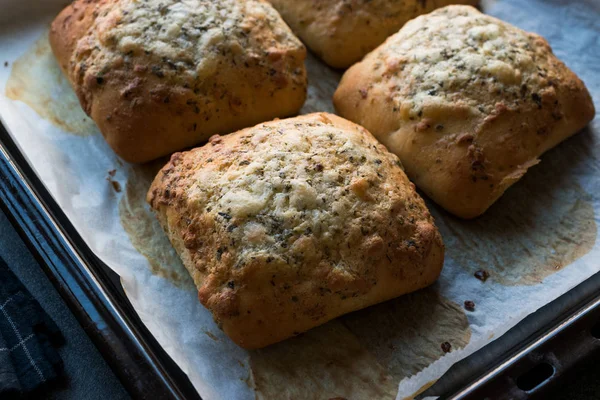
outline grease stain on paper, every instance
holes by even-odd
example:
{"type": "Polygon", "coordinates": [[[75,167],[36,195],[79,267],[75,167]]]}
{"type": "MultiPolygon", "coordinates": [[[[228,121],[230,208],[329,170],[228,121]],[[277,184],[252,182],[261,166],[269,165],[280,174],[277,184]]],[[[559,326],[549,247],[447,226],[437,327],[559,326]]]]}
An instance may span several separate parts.
{"type": "Polygon", "coordinates": [[[309,331],[304,334],[267,347],[263,349],[250,351],[250,362],[257,399],[324,399],[340,397],[362,399],[395,399],[398,387],[398,381],[392,378],[351,332],[347,330],[339,320],[335,320],[309,331]]]}
{"type": "Polygon", "coordinates": [[[147,204],[145,198],[152,181],[159,169],[166,163],[162,159],[154,162],[142,165],[135,165],[130,168],[128,180],[125,186],[124,193],[119,202],[119,215],[121,223],[135,249],[147,259],[150,265],[152,273],[167,279],[177,286],[187,290],[196,290],[193,282],[178,255],[171,245],[159,222],[147,204]]]}
{"type": "MultiPolygon", "coordinates": [[[[562,176],[558,168],[568,164],[569,149],[562,147],[552,154],[565,159],[554,163],[548,162],[550,157],[545,157],[541,164],[529,170],[523,179],[507,191],[483,216],[470,221],[461,220],[445,213],[436,219],[446,245],[446,256],[471,273],[483,268],[490,273],[490,279],[504,285],[534,285],[588,253],[596,243],[597,231],[592,196],[583,189],[572,177],[562,176]]],[[[572,164],[576,155],[572,154],[572,164]]]]}
{"type": "Polygon", "coordinates": [[[99,132],[93,120],[87,116],[81,107],[79,102],[66,77],[61,70],[52,52],[46,32],[21,56],[13,63],[11,72],[5,88],[5,93],[8,98],[21,101],[30,107],[43,118],[66,132],[81,136],[93,135],[99,132]]]}
{"type": "Polygon", "coordinates": [[[469,342],[471,333],[468,321],[460,306],[442,297],[432,287],[346,315],[296,337],[268,347],[250,352],[250,361],[257,399],[279,398],[284,399],[301,398],[365,398],[396,399],[399,381],[405,377],[414,375],[444,355],[439,344],[449,340],[454,350],[465,347],[469,342]]]}
{"type": "Polygon", "coordinates": [[[341,317],[342,322],[397,382],[406,377],[414,375],[445,355],[441,347],[442,342],[450,342],[453,351],[463,348],[469,343],[471,336],[471,329],[465,313],[461,306],[440,295],[435,288],[430,287],[341,317]]]}

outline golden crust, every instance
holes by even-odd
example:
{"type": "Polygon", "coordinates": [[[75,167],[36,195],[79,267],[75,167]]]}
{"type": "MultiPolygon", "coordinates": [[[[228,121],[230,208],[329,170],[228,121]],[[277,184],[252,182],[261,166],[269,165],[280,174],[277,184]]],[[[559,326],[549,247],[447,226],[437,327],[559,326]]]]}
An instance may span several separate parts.
{"type": "Polygon", "coordinates": [[[239,0],[180,2],[172,0],[151,0],[144,2],[125,0],[77,0],[62,11],[52,24],[50,38],[53,51],[75,90],[85,111],[94,119],[109,144],[124,159],[131,162],[144,162],[198,143],[217,133],[226,133],[273,118],[295,114],[304,102],[306,94],[305,49],[272,7],[263,0],[239,0]]]}
{"type": "Polygon", "coordinates": [[[358,61],[366,54],[382,43],[390,35],[395,33],[409,20],[449,4],[465,4],[476,5],[479,0],[414,0],[400,1],[376,0],[269,0],[293,30],[306,44],[314,52],[328,64],[337,68],[346,68],[358,61]]]}
{"type": "Polygon", "coordinates": [[[447,210],[463,218],[472,218],[481,214],[495,202],[507,188],[520,179],[529,167],[538,163],[541,154],[581,129],[593,118],[595,111],[591,98],[582,81],[554,56],[548,43],[540,36],[525,32],[499,20],[485,15],[468,6],[449,6],[411,21],[399,32],[345,73],[334,96],[334,105],[340,115],[364,126],[401,159],[407,174],[426,194],[447,210]]]}
{"type": "Polygon", "coordinates": [[[441,237],[427,208],[404,173],[397,157],[390,153],[363,128],[331,114],[318,113],[265,123],[222,137],[214,135],[205,146],[183,153],[176,153],[156,177],[148,193],[147,199],[198,287],[200,301],[212,312],[216,321],[235,343],[245,348],[259,348],[305,331],[343,314],[425,287],[437,278],[442,267],[444,250],[441,237]]]}

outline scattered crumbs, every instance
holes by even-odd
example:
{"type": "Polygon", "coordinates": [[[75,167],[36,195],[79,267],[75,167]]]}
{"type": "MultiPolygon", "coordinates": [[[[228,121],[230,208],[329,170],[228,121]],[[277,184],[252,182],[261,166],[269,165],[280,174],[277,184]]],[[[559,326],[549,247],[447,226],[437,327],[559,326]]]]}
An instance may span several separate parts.
{"type": "Polygon", "coordinates": [[[122,190],[121,184],[119,182],[112,179],[116,174],[116,169],[114,169],[108,171],[108,175],[106,178],[107,181],[110,182],[110,183],[115,191],[115,192],[120,193],[122,190]]]}
{"type": "Polygon", "coordinates": [[[241,361],[240,360],[236,360],[241,367],[245,367],[245,364],[241,361]]]}
{"type": "Polygon", "coordinates": [[[213,340],[218,342],[219,341],[218,337],[209,331],[204,331],[205,334],[213,340]]]}
{"type": "Polygon", "coordinates": [[[122,190],[120,183],[117,181],[110,180],[110,182],[114,190],[118,193],[120,193],[122,190]]]}
{"type": "Polygon", "coordinates": [[[450,343],[446,341],[441,344],[441,348],[444,353],[449,353],[451,351],[452,347],[450,343]]]}
{"type": "Polygon", "coordinates": [[[475,277],[483,282],[485,282],[490,276],[490,275],[487,271],[483,270],[479,270],[474,273],[474,275],[475,277]]]}
{"type": "Polygon", "coordinates": [[[474,302],[470,300],[466,300],[465,302],[464,300],[464,308],[468,311],[475,311],[475,304],[474,302]]]}

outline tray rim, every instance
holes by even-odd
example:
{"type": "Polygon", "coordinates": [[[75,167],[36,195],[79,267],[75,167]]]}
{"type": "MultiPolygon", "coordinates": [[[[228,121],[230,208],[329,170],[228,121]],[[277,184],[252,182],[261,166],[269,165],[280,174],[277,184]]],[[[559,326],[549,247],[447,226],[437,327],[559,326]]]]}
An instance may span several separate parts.
{"type": "MultiPolygon", "coordinates": [[[[592,358],[600,356],[600,338],[594,338],[589,328],[600,324],[600,271],[530,315],[497,339],[513,334],[525,325],[536,325],[530,320],[535,318],[547,321],[516,348],[510,350],[503,359],[497,360],[493,366],[470,382],[457,387],[439,398],[456,400],[478,398],[482,391],[487,394],[492,392],[498,385],[498,380],[503,380],[502,386],[507,392],[520,393],[522,399],[536,399],[548,394],[558,383],[559,378],[572,372],[577,367],[592,358]],[[516,378],[541,362],[547,362],[549,357],[554,370],[553,375],[543,384],[528,391],[521,391],[516,384],[516,378]],[[555,355],[553,349],[562,348],[576,349],[572,355],[555,355]],[[552,318],[558,308],[565,308],[565,312],[557,317],[552,318]],[[582,337],[581,333],[587,334],[582,337]]],[[[495,340],[462,361],[469,359],[494,344],[495,340]]]]}

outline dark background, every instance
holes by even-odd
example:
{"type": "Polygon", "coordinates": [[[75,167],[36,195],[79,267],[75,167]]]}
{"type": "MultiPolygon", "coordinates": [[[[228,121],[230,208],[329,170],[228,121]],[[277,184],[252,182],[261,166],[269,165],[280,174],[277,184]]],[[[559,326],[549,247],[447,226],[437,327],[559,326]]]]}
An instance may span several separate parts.
{"type": "MultiPolygon", "coordinates": [[[[66,344],[59,350],[65,365],[66,379],[55,385],[44,397],[49,399],[88,400],[102,399],[117,400],[130,398],[118,380],[68,308],[3,213],[0,210],[0,256],[4,259],[30,292],[58,325],[66,339],[66,344]]],[[[600,360],[594,360],[579,369],[566,381],[562,384],[549,400],[593,400],[600,399],[600,360]]]]}

